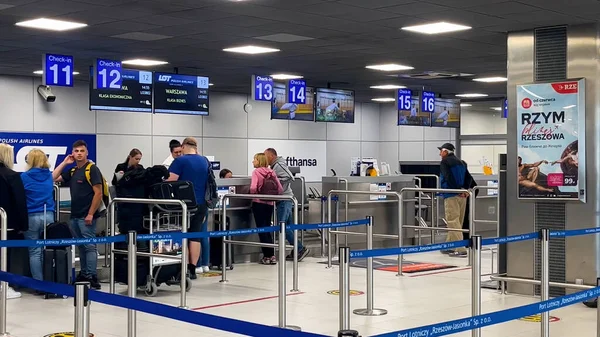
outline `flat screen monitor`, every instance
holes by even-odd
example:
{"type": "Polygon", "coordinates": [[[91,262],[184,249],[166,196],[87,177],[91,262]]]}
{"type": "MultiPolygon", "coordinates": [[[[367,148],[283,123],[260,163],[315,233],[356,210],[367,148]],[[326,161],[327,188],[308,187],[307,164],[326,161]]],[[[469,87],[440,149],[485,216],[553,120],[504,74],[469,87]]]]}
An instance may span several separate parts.
{"type": "Polygon", "coordinates": [[[90,91],[89,102],[90,110],[132,111],[139,112],[152,112],[152,102],[153,80],[152,72],[132,69],[121,69],[121,77],[122,81],[120,89],[94,89],[93,86],[94,81],[93,76],[93,67],[90,67],[90,91]]]}
{"type": "Polygon", "coordinates": [[[435,102],[435,110],[432,114],[432,127],[441,127],[460,128],[460,100],[438,98],[435,102]]]}
{"type": "Polygon", "coordinates": [[[317,122],[329,122],[354,123],[355,115],[355,107],[354,92],[347,90],[328,89],[322,88],[317,88],[315,98],[316,102],[315,107],[315,117],[317,122]]]}
{"type": "Polygon", "coordinates": [[[398,126],[431,126],[431,114],[426,112],[420,112],[419,97],[411,97],[411,110],[398,110],[398,126]]]}
{"type": "Polygon", "coordinates": [[[287,103],[286,87],[285,84],[275,83],[273,90],[273,99],[271,109],[271,119],[293,120],[308,121],[314,121],[314,89],[310,87],[306,87],[306,104],[287,103]]]}
{"type": "Polygon", "coordinates": [[[160,73],[154,73],[154,113],[184,114],[201,115],[205,116],[209,114],[209,77],[187,75],[160,73]]]}

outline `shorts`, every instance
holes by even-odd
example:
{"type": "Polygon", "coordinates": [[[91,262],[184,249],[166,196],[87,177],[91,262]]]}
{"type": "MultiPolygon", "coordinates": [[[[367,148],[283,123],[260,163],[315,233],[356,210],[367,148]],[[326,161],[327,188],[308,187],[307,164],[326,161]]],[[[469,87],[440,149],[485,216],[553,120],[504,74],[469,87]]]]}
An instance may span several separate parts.
{"type": "MultiPolygon", "coordinates": [[[[194,215],[191,216],[190,223],[188,227],[188,232],[202,232],[207,230],[206,226],[203,225],[207,218],[208,209],[206,205],[198,205],[198,208],[194,215]]],[[[200,242],[201,238],[190,238],[189,241],[200,242]]]]}

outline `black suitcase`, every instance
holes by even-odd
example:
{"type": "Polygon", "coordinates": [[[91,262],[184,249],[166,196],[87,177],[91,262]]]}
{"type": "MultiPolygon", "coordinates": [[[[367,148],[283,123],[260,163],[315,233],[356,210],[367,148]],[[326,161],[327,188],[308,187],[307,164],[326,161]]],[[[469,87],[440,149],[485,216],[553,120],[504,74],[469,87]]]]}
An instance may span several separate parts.
{"type": "MultiPolygon", "coordinates": [[[[222,270],[222,247],[223,237],[213,237],[209,238],[210,252],[210,270],[222,270]]],[[[226,262],[225,267],[231,271],[234,267],[234,263],[231,245],[227,245],[226,262]]],[[[215,214],[214,221],[214,226],[215,230],[221,230],[221,217],[215,214]]],[[[226,222],[226,230],[230,230],[230,219],[231,218],[227,217],[226,222]]]]}
{"type": "MultiPolygon", "coordinates": [[[[164,182],[152,185],[151,188],[151,198],[156,199],[181,200],[185,202],[188,208],[188,212],[192,213],[197,207],[197,200],[192,183],[188,181],[173,181],[171,182],[164,182]]],[[[158,207],[165,211],[180,211],[182,208],[177,205],[169,205],[157,204],[158,207]]]]}
{"type": "MultiPolygon", "coordinates": [[[[66,284],[71,284],[73,280],[73,276],[72,251],[70,246],[46,246],[43,250],[43,273],[44,281],[66,284]]],[[[46,226],[45,231],[45,235],[46,239],[69,239],[74,238],[68,224],[64,222],[55,222],[46,226]]],[[[45,294],[45,299],[54,298],[62,298],[62,296],[55,294],[45,294]]]]}

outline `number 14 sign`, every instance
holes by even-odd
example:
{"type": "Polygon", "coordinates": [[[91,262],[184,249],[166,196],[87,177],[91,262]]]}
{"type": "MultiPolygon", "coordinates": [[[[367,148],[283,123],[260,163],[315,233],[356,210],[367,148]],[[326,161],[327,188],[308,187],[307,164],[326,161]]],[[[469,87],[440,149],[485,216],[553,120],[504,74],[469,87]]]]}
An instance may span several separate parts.
{"type": "Polygon", "coordinates": [[[306,104],[306,81],[302,80],[293,79],[288,82],[287,88],[288,94],[288,103],[301,104],[306,104]]]}

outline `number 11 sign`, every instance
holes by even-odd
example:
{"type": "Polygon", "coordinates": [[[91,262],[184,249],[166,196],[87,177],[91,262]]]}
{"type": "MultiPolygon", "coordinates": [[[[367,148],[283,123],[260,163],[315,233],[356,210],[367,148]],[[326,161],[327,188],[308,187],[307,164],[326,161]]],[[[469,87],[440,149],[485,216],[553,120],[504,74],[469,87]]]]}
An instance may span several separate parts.
{"type": "Polygon", "coordinates": [[[288,94],[288,103],[301,104],[306,104],[306,81],[302,80],[293,79],[288,82],[287,88],[288,94]]]}
{"type": "Polygon", "coordinates": [[[73,56],[50,54],[44,54],[43,59],[43,84],[50,86],[64,86],[73,87],[73,80],[74,60],[73,56]]]}

